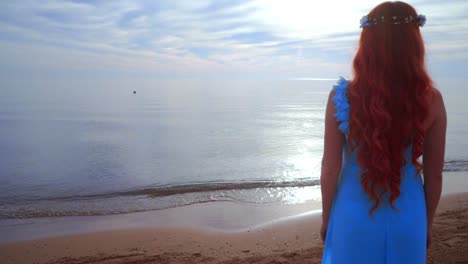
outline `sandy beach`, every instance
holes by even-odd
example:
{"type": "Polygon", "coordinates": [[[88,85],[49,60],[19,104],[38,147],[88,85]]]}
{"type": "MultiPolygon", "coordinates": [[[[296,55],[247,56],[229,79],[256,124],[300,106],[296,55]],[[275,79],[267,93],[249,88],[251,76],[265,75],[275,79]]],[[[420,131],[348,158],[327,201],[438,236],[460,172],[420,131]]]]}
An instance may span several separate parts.
{"type": "MultiPolygon", "coordinates": [[[[107,264],[122,263],[260,263],[320,263],[323,248],[318,234],[320,222],[317,213],[303,213],[295,216],[240,231],[223,231],[192,227],[140,228],[125,229],[60,236],[13,242],[4,242],[0,244],[0,263],[73,263],[103,263],[107,264]]],[[[428,253],[428,263],[468,263],[468,193],[447,193],[447,188],[455,188],[451,191],[459,191],[455,187],[461,184],[445,184],[445,194],[440,203],[434,226],[433,244],[428,253]]]]}

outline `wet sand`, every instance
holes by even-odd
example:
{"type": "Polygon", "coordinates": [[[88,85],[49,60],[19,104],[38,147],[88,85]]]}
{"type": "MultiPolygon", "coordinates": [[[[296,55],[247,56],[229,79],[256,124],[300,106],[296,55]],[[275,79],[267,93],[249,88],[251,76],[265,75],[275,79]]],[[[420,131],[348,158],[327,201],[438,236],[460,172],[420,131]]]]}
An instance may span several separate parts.
{"type": "MultiPolygon", "coordinates": [[[[103,263],[107,264],[128,263],[263,263],[320,263],[323,248],[318,234],[320,222],[317,213],[306,213],[258,226],[237,230],[224,231],[204,228],[188,227],[149,227],[111,230],[81,234],[67,235],[31,240],[0,243],[0,263],[64,263],[79,264],[103,263]]],[[[433,244],[428,252],[427,263],[468,263],[468,193],[453,194],[445,189],[434,224],[433,244]]],[[[451,185],[455,188],[460,188],[465,182],[451,185]]],[[[450,184],[446,184],[444,188],[452,188],[450,184]]],[[[462,176],[458,179],[465,181],[466,177],[462,176]]],[[[250,215],[244,214],[244,218],[250,215]]]]}

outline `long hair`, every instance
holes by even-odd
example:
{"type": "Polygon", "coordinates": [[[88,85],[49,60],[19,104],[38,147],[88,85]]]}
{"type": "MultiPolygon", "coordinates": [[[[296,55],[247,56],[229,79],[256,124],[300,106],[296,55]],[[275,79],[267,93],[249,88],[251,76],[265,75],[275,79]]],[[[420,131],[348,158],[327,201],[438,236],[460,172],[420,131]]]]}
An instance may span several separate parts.
{"type": "MultiPolygon", "coordinates": [[[[357,159],[362,169],[360,182],[362,186],[374,204],[370,211],[370,215],[378,207],[384,193],[390,193],[390,204],[395,211],[394,201],[400,196],[401,168],[406,165],[404,150],[412,144],[412,154],[411,161],[419,175],[422,169],[422,165],[418,160],[423,150],[424,133],[422,125],[429,112],[429,95],[433,90],[432,82],[425,68],[425,54],[424,43],[417,24],[412,22],[399,24],[381,23],[363,29],[360,38],[359,47],[353,63],[354,71],[354,77],[349,86],[348,97],[351,104],[348,142],[353,150],[358,148],[357,159]]],[[[374,8],[369,14],[368,18],[385,18],[417,16],[415,9],[406,3],[400,2],[385,2],[374,8]]]]}

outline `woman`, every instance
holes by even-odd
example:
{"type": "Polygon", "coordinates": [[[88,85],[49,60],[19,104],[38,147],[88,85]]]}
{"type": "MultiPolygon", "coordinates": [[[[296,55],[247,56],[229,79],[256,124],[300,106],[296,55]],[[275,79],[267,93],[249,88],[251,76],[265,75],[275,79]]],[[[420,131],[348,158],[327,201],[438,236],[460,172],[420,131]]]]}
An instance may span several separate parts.
{"type": "Polygon", "coordinates": [[[425,68],[424,45],[419,29],[425,23],[425,16],[417,14],[411,6],[402,2],[385,2],[376,7],[360,21],[362,29],[359,47],[354,60],[354,78],[349,82],[341,78],[330,94],[327,105],[325,123],[325,140],[321,179],[323,210],[321,235],[325,243],[323,263],[370,263],[374,264],[385,263],[412,264],[425,263],[426,249],[430,244],[433,218],[440,198],[444,157],[446,126],[446,113],[441,93],[434,88],[425,68]],[[418,160],[423,155],[423,161],[418,160]]]}

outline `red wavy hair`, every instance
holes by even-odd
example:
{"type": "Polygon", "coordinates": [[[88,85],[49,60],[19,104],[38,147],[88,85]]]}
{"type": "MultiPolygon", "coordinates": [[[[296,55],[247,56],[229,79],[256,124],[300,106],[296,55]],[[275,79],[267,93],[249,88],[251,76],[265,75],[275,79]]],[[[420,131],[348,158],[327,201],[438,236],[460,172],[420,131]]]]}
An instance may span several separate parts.
{"type": "MultiPolygon", "coordinates": [[[[374,203],[371,209],[370,214],[378,207],[385,192],[390,194],[390,204],[395,211],[394,201],[400,196],[401,168],[406,165],[404,150],[412,144],[412,163],[416,168],[418,176],[423,166],[418,160],[423,150],[424,133],[422,125],[429,112],[429,95],[433,89],[432,81],[425,68],[425,54],[424,43],[416,22],[406,24],[393,24],[381,23],[362,30],[358,50],[353,63],[354,71],[354,78],[349,85],[348,96],[351,107],[349,126],[350,130],[348,141],[352,150],[358,148],[357,159],[362,169],[361,180],[361,185],[374,203]]],[[[369,14],[368,18],[417,16],[415,9],[406,3],[400,2],[384,2],[373,9],[369,14]]]]}

